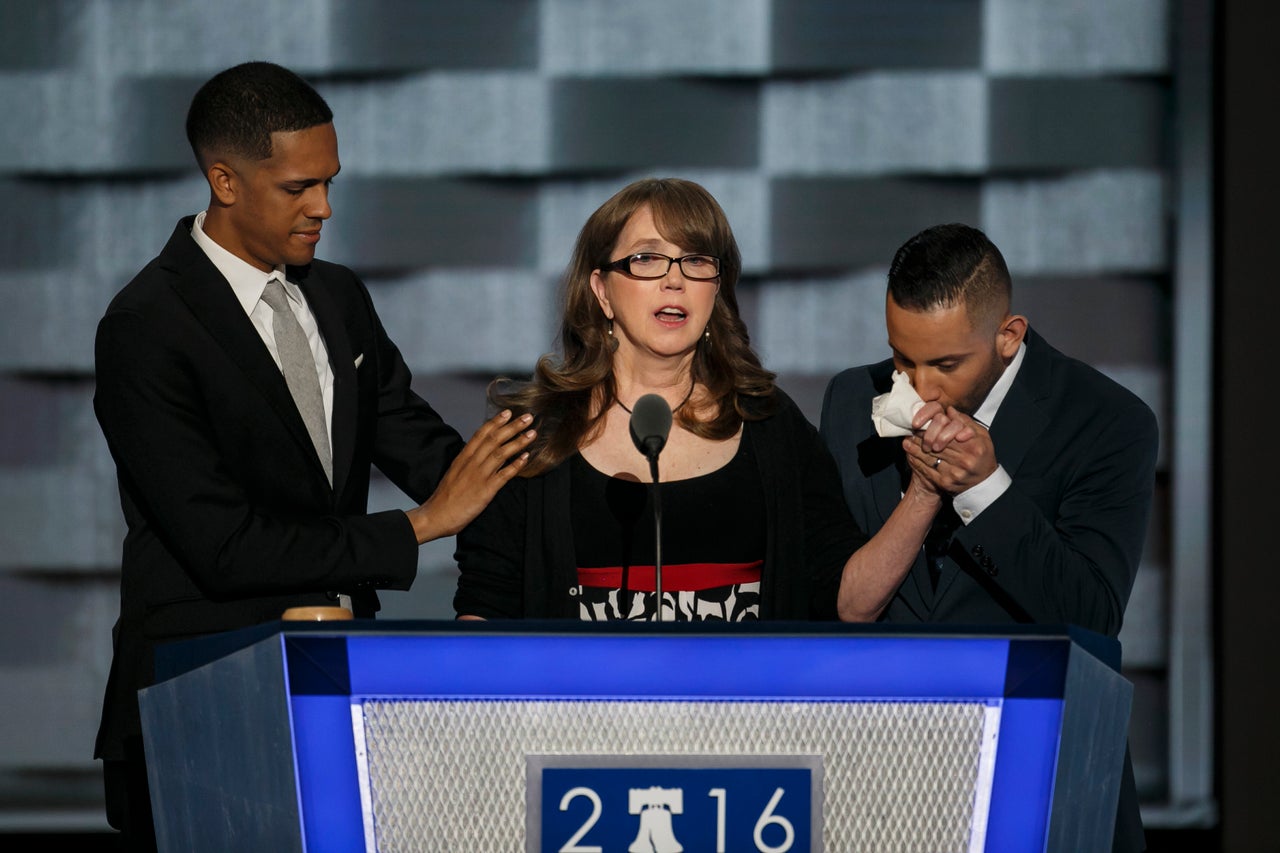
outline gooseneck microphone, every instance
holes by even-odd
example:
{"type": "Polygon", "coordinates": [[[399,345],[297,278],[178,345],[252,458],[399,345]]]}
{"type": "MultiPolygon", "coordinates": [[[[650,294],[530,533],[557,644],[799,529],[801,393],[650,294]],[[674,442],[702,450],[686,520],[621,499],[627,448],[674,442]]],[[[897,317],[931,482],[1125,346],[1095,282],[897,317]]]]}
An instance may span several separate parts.
{"type": "Polygon", "coordinates": [[[638,450],[648,459],[651,473],[655,529],[655,580],[656,620],[662,621],[663,598],[662,587],[661,529],[661,507],[658,466],[658,457],[665,445],[672,425],[672,410],[664,398],[656,394],[646,394],[638,399],[633,407],[630,422],[630,430],[633,441],[638,450]]]}

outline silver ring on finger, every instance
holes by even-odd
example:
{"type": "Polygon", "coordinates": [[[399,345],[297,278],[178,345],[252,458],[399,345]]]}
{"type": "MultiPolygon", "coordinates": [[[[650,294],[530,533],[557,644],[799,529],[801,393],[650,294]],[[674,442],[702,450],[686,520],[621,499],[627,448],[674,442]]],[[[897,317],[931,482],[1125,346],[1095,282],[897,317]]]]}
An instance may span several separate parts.
{"type": "Polygon", "coordinates": [[[932,466],[935,470],[938,469],[943,460],[939,457],[935,457],[935,460],[932,466]]]}

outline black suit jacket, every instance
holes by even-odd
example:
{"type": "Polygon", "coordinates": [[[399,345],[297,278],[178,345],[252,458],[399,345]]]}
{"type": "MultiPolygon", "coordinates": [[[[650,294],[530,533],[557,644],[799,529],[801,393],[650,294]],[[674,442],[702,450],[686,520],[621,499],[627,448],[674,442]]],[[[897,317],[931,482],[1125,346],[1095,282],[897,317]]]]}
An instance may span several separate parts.
{"type": "MultiPolygon", "coordinates": [[[[1025,359],[989,430],[998,460],[1013,480],[1012,486],[972,522],[957,529],[935,593],[922,554],[882,615],[883,621],[994,624],[1021,622],[1076,625],[1117,637],[1142,552],[1152,502],[1158,437],[1154,415],[1138,397],[1092,368],[1057,351],[1029,329],[1025,359]]],[[[878,531],[901,497],[901,438],[878,438],[870,418],[871,398],[889,390],[893,366],[887,361],[842,372],[829,382],[822,409],[821,432],[839,465],[846,499],[858,523],[871,533],[878,531]]]]}
{"type": "Polygon", "coordinates": [[[290,606],[332,604],[338,592],[351,594],[356,616],[371,616],[379,608],[375,588],[408,589],[416,573],[418,548],[411,524],[401,510],[366,514],[372,464],[417,502],[427,499],[462,446],[462,440],[410,387],[411,374],[382,327],[365,286],[349,269],[320,261],[287,272],[303,290],[326,343],[334,376],[332,428],[333,484],[331,488],[279,368],[222,275],[190,236],[193,216],[180,221],[164,249],[111,302],[97,330],[95,412],[115,462],[127,531],[123,549],[120,616],[113,632],[114,653],[96,750],[98,758],[122,758],[121,739],[140,733],[136,691],[152,682],[154,648],[158,643],[185,636],[223,631],[276,619],[290,606]]]}
{"type": "MultiPolygon", "coordinates": [[[[945,557],[935,593],[922,552],[880,618],[885,622],[993,625],[1023,622],[1076,625],[1117,637],[1142,552],[1152,503],[1158,438],[1155,416],[1139,398],[1093,368],[1058,352],[1032,330],[1027,330],[1025,359],[989,430],[998,460],[1013,480],[1009,489],[970,523],[957,528],[945,557]]],[[[878,531],[901,498],[901,438],[878,438],[870,419],[871,398],[891,388],[893,364],[890,360],[843,371],[830,381],[824,397],[820,430],[840,468],[845,497],[858,523],[871,534],[878,531]]],[[[1115,849],[1143,849],[1136,793],[1126,755],[1115,849]]]]}

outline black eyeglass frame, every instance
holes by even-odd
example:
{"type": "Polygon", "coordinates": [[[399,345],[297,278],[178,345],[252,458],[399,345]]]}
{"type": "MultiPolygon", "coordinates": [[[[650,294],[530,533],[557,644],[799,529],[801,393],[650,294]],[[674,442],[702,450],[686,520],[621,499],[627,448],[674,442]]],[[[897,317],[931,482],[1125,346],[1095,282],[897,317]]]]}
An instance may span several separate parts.
{"type": "Polygon", "coordinates": [[[721,258],[705,253],[694,253],[676,258],[655,252],[637,252],[615,261],[600,265],[600,270],[605,271],[618,271],[638,280],[655,280],[663,278],[668,275],[673,264],[679,264],[682,275],[686,278],[693,281],[712,281],[719,278],[721,274],[721,258]],[[660,275],[642,275],[632,272],[630,265],[632,260],[640,256],[665,259],[668,263],[667,267],[660,275]],[[709,258],[715,262],[715,275],[708,277],[701,277],[689,274],[683,264],[684,261],[693,258],[709,258]]]}

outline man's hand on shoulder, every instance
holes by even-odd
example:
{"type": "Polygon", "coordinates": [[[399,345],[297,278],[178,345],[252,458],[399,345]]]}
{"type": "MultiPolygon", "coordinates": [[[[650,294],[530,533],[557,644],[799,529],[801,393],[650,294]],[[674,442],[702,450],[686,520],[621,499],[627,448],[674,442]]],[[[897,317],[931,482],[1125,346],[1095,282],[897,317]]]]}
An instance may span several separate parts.
{"type": "Polygon", "coordinates": [[[458,533],[484,510],[500,489],[523,469],[529,456],[524,452],[537,433],[528,428],[532,421],[531,415],[526,414],[513,420],[511,411],[503,411],[484,423],[467,443],[447,471],[431,497],[418,507],[407,512],[419,544],[458,533]]]}

